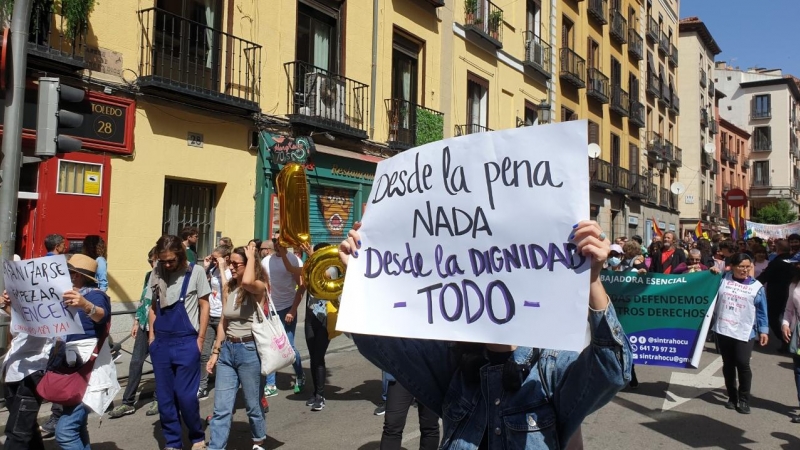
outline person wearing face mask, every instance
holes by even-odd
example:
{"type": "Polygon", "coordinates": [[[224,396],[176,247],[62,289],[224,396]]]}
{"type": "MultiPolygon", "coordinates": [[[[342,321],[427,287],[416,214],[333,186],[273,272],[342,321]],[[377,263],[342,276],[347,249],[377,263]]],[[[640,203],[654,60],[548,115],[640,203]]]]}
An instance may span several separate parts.
{"type": "Polygon", "coordinates": [[[622,247],[618,244],[610,244],[610,250],[607,261],[607,269],[614,271],[621,271],[625,269],[622,266],[622,261],[623,251],[622,247]]]}
{"type": "Polygon", "coordinates": [[[664,233],[663,238],[663,246],[659,255],[653,257],[650,267],[650,272],[666,274],[672,274],[675,268],[682,263],[686,263],[686,253],[682,250],[676,249],[675,242],[675,232],[669,231],[664,233]]]}

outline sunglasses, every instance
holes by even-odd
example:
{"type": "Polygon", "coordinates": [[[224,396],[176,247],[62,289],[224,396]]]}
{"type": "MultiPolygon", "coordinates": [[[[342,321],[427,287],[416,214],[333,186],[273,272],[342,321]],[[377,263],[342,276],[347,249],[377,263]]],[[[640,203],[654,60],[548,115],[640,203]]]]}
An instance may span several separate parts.
{"type": "Polygon", "coordinates": [[[242,263],[236,262],[231,261],[229,264],[230,267],[235,270],[239,268],[240,267],[246,266],[246,263],[242,263]]]}

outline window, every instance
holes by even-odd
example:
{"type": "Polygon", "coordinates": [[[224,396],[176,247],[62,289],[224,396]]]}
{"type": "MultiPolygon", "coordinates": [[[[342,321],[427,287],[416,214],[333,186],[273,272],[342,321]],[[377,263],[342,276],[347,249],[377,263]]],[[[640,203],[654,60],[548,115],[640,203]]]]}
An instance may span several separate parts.
{"type": "Polygon", "coordinates": [[[588,38],[587,45],[587,69],[595,68],[599,69],[600,67],[599,44],[591,38],[588,38]]]}
{"type": "Polygon", "coordinates": [[[590,120],[588,122],[588,143],[594,143],[600,145],[600,125],[590,120]]]}
{"type": "Polygon", "coordinates": [[[414,131],[412,124],[416,124],[416,108],[412,106],[417,103],[418,99],[417,79],[418,75],[418,57],[420,50],[420,46],[414,42],[395,32],[393,39],[392,70],[392,99],[390,109],[391,131],[397,134],[389,139],[405,142],[414,142],[414,131]]]}
{"type": "Polygon", "coordinates": [[[757,95],[753,98],[752,107],[752,118],[755,119],[763,118],[767,118],[771,117],[771,95],[768,94],[764,95],[757,95]]]}
{"type": "Polygon", "coordinates": [[[629,6],[628,11],[628,23],[630,28],[636,30],[638,30],[638,20],[635,9],[629,6]]]}
{"type": "Polygon", "coordinates": [[[769,171],[769,161],[755,161],[753,165],[753,186],[770,186],[769,171]]]}
{"type": "Polygon", "coordinates": [[[640,170],[639,165],[639,148],[634,144],[629,144],[629,166],[630,170],[633,174],[638,175],[640,170]]]}
{"type": "Polygon", "coordinates": [[[562,48],[574,49],[574,23],[570,19],[565,16],[562,16],[562,48]]]}
{"type": "Polygon", "coordinates": [[[298,3],[297,24],[296,59],[330,72],[337,73],[338,69],[339,49],[339,29],[338,24],[339,12],[337,8],[327,2],[310,0],[298,3]]]}
{"type": "Polygon", "coordinates": [[[639,85],[639,81],[637,77],[631,73],[629,76],[629,83],[630,97],[631,101],[639,101],[639,92],[640,88],[639,85]]]}
{"type": "Polygon", "coordinates": [[[621,142],[619,136],[611,132],[611,163],[612,167],[621,167],[621,142]]]}
{"type": "Polygon", "coordinates": [[[526,4],[526,30],[532,33],[537,36],[542,36],[540,35],[541,29],[541,8],[540,4],[538,0],[528,0],[526,4]]]}
{"type": "Polygon", "coordinates": [[[534,105],[528,101],[525,101],[524,116],[524,126],[530,126],[538,123],[538,111],[535,105],[534,105]]]}
{"type": "Polygon", "coordinates": [[[489,85],[488,81],[476,76],[468,71],[467,92],[467,106],[468,134],[484,131],[488,126],[488,91],[489,85]]]}
{"type": "Polygon", "coordinates": [[[577,114],[572,110],[563,106],[561,108],[561,122],[571,121],[576,120],[578,120],[577,114]]]}
{"type": "Polygon", "coordinates": [[[165,183],[163,211],[163,221],[162,234],[178,235],[184,227],[192,226],[197,228],[199,233],[196,251],[198,255],[209,255],[215,246],[214,233],[214,218],[216,202],[216,188],[212,185],[185,182],[167,179],[165,183]]]}
{"type": "Polygon", "coordinates": [[[771,150],[771,127],[755,127],[753,131],[753,151],[767,151],[771,150]]]}
{"type": "Polygon", "coordinates": [[[101,196],[102,165],[80,162],[64,160],[58,160],[58,174],[57,193],[62,194],[97,196],[101,196]]]}
{"type": "Polygon", "coordinates": [[[620,64],[618,60],[611,56],[611,71],[610,82],[612,86],[621,86],[621,79],[622,69],[620,64]]]}

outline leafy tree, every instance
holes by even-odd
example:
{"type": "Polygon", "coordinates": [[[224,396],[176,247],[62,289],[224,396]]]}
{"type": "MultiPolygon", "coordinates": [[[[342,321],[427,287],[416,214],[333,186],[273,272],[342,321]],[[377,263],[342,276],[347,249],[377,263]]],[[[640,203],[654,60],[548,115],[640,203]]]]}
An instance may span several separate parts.
{"type": "Polygon", "coordinates": [[[767,205],[757,210],[751,219],[755,222],[769,224],[783,224],[793,222],[797,220],[798,216],[797,212],[793,210],[791,204],[784,200],[780,200],[780,201],[767,205]]]}

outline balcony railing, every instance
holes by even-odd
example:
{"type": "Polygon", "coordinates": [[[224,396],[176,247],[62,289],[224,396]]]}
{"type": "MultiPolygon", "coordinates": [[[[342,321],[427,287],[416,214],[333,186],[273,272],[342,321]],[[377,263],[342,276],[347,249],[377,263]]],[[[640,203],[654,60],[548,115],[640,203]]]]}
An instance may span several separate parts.
{"type": "Polygon", "coordinates": [[[754,119],[760,119],[771,118],[771,109],[766,109],[753,107],[751,110],[751,118],[754,119]]]}
{"type": "Polygon", "coordinates": [[[743,159],[742,164],[742,169],[745,171],[751,168],[751,164],[749,160],[747,159],[743,159]]]}
{"type": "Polygon", "coordinates": [[[707,127],[709,122],[708,112],[704,107],[700,112],[700,123],[702,127],[707,127]]]}
{"type": "Polygon", "coordinates": [[[139,89],[157,91],[164,96],[203,105],[211,105],[212,109],[222,109],[248,113],[259,111],[262,53],[262,46],[159,8],[148,8],[138,12],[141,34],[139,74],[137,82],[139,89]]]}
{"type": "Polygon", "coordinates": [[[771,139],[766,138],[762,137],[758,137],[754,136],[753,139],[753,151],[771,151],[772,149],[771,143],[771,139]]]}
{"type": "Polygon", "coordinates": [[[704,152],[702,148],[700,149],[701,161],[701,168],[703,169],[710,170],[713,166],[713,155],[704,152]]]}
{"type": "Polygon", "coordinates": [[[663,146],[663,139],[661,135],[656,132],[652,131],[648,131],[646,135],[646,147],[649,153],[653,156],[664,157],[663,146]]]}
{"type": "Polygon", "coordinates": [[[670,203],[670,193],[669,189],[661,187],[659,189],[660,194],[659,197],[659,206],[668,208],[670,206],[669,201],[670,203]]]}
{"type": "Polygon", "coordinates": [[[721,160],[724,162],[728,162],[730,159],[730,151],[725,147],[724,146],[721,150],[720,154],[721,156],[721,160]]]}
{"type": "Polygon", "coordinates": [[[611,11],[611,24],[609,32],[611,37],[621,44],[625,44],[628,39],[628,26],[627,21],[623,15],[619,10],[615,9],[611,11]]]}
{"type": "Polygon", "coordinates": [[[673,161],[674,159],[674,146],[672,142],[664,138],[663,143],[663,154],[665,159],[669,161],[673,161]]]}
{"type": "Polygon", "coordinates": [[[576,53],[570,48],[565,47],[560,49],[560,78],[561,78],[579,88],[583,88],[586,86],[585,77],[585,60],[576,53]]]}
{"type": "Polygon", "coordinates": [[[635,61],[640,61],[644,59],[644,46],[643,39],[638,33],[635,28],[629,27],[628,30],[628,49],[629,53],[635,61]]]}
{"type": "Polygon", "coordinates": [[[646,38],[653,43],[657,43],[659,41],[660,31],[659,23],[652,16],[648,16],[647,21],[646,38]]]}
{"type": "Polygon", "coordinates": [[[494,131],[494,130],[487,127],[476,124],[466,124],[462,125],[455,125],[455,135],[458,136],[474,134],[478,133],[494,131]]]}
{"type": "Polygon", "coordinates": [[[675,92],[672,92],[671,95],[670,110],[677,114],[680,112],[680,100],[678,96],[675,92]]]}
{"type": "MultiPolygon", "coordinates": [[[[60,12],[56,13],[56,4],[51,0],[50,2],[33,2],[29,26],[28,45],[29,63],[34,66],[50,67],[54,69],[65,68],[72,70],[82,69],[86,67],[85,53],[88,30],[88,24],[84,22],[76,25],[76,29],[72,31],[63,13],[64,6],[59,2],[60,12]]],[[[7,44],[10,50],[10,40],[7,44]]],[[[14,2],[8,2],[10,6],[14,2]]]]}
{"type": "Polygon", "coordinates": [[[738,164],[738,155],[732,152],[730,155],[729,160],[734,166],[737,164],[738,164]]]}
{"type": "Polygon", "coordinates": [[[711,120],[709,123],[709,132],[712,134],[717,134],[718,130],[718,125],[716,121],[717,120],[711,120]]]}
{"type": "Polygon", "coordinates": [[[414,147],[443,138],[443,113],[430,109],[402,99],[386,99],[385,104],[389,120],[389,135],[387,141],[391,149],[403,150],[414,147]]]}
{"type": "Polygon", "coordinates": [[[660,81],[660,87],[661,93],[659,97],[659,102],[665,106],[669,106],[670,102],[671,91],[668,83],[666,78],[662,78],[660,81]]]}
{"type": "Polygon", "coordinates": [[[706,87],[707,85],[707,75],[705,70],[700,69],[700,84],[702,87],[706,87]]]}
{"type": "Polygon", "coordinates": [[[593,186],[604,188],[609,188],[613,187],[614,181],[614,176],[613,169],[610,163],[598,158],[589,158],[590,181],[593,186]]]}
{"type": "Polygon", "coordinates": [[[590,16],[594,17],[599,23],[604,25],[608,23],[608,5],[607,0],[589,0],[588,8],[588,12],[590,16]]]}
{"type": "Polygon", "coordinates": [[[468,2],[465,14],[465,28],[476,32],[481,36],[489,41],[498,48],[502,48],[503,14],[503,10],[493,3],[486,0],[481,0],[474,3],[468,2]]]}
{"type": "Polygon", "coordinates": [[[648,202],[654,204],[658,204],[658,196],[659,190],[658,192],[659,187],[654,183],[650,182],[648,184],[648,193],[647,198],[648,202]]]}
{"type": "Polygon", "coordinates": [[[289,79],[288,93],[289,97],[289,118],[291,122],[298,123],[361,138],[367,138],[366,128],[368,121],[369,87],[368,85],[323,69],[301,61],[294,61],[283,65],[289,79]]]}
{"type": "Polygon", "coordinates": [[[550,45],[532,32],[532,31],[525,32],[525,63],[529,65],[548,79],[552,78],[550,71],[552,49],[550,45]]]}
{"type": "Polygon", "coordinates": [[[652,71],[647,72],[646,92],[651,95],[658,99],[661,93],[660,84],[660,80],[658,76],[652,71]]]}
{"type": "Polygon", "coordinates": [[[628,93],[619,86],[614,86],[612,92],[612,99],[610,109],[620,115],[624,117],[628,117],[630,112],[630,98],[628,93]]]}
{"type": "Polygon", "coordinates": [[[641,199],[645,199],[648,197],[649,189],[649,183],[646,177],[642,175],[635,175],[634,173],[633,177],[635,178],[635,186],[633,186],[633,195],[641,199]]]}
{"type": "Polygon", "coordinates": [[[669,37],[662,31],[660,33],[660,38],[658,44],[658,49],[660,53],[664,53],[666,55],[670,54],[669,53],[670,49],[669,45],[670,45],[669,37]]]}
{"type": "Polygon", "coordinates": [[[715,202],[714,207],[713,215],[718,218],[721,218],[722,216],[722,204],[719,202],[715,202]]]}
{"type": "Polygon", "coordinates": [[[715,91],[715,82],[711,79],[709,77],[708,84],[708,93],[712,96],[714,95],[715,91]]]}
{"type": "Polygon", "coordinates": [[[587,96],[591,97],[602,103],[608,103],[610,94],[609,89],[609,78],[596,68],[590,68],[588,71],[588,77],[587,96]]]}
{"type": "Polygon", "coordinates": [[[668,59],[670,63],[674,66],[678,66],[678,51],[677,47],[673,44],[670,44],[669,58],[668,59]]]}
{"type": "Polygon", "coordinates": [[[614,172],[614,188],[619,191],[625,194],[629,194],[633,193],[635,183],[636,179],[634,174],[633,174],[627,169],[620,167],[613,168],[614,172]]]}
{"type": "Polygon", "coordinates": [[[719,173],[719,163],[717,160],[713,160],[713,164],[711,169],[711,173],[714,175],[718,175],[719,173]]]}
{"type": "Polygon", "coordinates": [[[630,109],[629,124],[636,127],[641,128],[645,128],[645,109],[644,105],[640,102],[636,100],[631,100],[630,109]]]}
{"type": "Polygon", "coordinates": [[[674,158],[672,162],[673,165],[677,167],[681,167],[682,165],[682,149],[678,147],[674,147],[674,158]]]}
{"type": "Polygon", "coordinates": [[[764,176],[760,177],[754,177],[752,181],[752,186],[755,187],[768,187],[772,186],[771,179],[771,177],[767,176],[764,176]]]}
{"type": "Polygon", "coordinates": [[[678,211],[678,194],[672,193],[670,191],[669,198],[669,207],[671,210],[678,211]]]}

